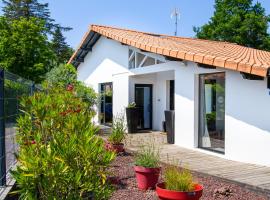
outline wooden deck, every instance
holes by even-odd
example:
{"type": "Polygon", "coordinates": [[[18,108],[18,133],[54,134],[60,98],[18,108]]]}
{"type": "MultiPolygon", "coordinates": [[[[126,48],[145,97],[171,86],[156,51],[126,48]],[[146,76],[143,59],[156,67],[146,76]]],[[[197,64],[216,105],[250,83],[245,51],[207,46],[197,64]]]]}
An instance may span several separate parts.
{"type": "Polygon", "coordinates": [[[129,150],[137,151],[140,145],[147,143],[150,141],[154,142],[160,146],[161,150],[161,160],[166,163],[175,163],[175,161],[180,161],[179,164],[181,166],[188,166],[190,170],[217,177],[240,184],[244,187],[258,191],[268,194],[270,199],[270,167],[261,166],[252,164],[248,164],[229,160],[207,154],[197,151],[195,151],[166,143],[166,135],[159,132],[148,132],[150,133],[145,133],[129,134],[126,140],[126,145],[129,150]]]}

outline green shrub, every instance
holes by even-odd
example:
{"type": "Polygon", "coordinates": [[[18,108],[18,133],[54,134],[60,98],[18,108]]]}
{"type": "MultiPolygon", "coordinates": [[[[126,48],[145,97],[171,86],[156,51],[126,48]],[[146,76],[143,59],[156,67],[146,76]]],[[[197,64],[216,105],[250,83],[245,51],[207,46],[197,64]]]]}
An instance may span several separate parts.
{"type": "Polygon", "coordinates": [[[186,169],[179,169],[178,167],[174,166],[170,166],[165,169],[164,176],[165,185],[166,189],[171,190],[177,191],[188,192],[194,191],[195,185],[195,184],[193,181],[193,177],[190,171],[186,169]]]}
{"type": "Polygon", "coordinates": [[[83,101],[83,99],[77,96],[76,87],[71,91],[67,91],[61,88],[45,88],[44,91],[35,93],[33,96],[23,98],[21,102],[21,107],[23,115],[18,118],[17,123],[18,128],[17,133],[17,141],[19,145],[19,151],[17,156],[19,164],[12,174],[16,181],[19,189],[20,199],[40,199],[44,200],[57,199],[81,199],[88,193],[94,193],[94,199],[107,199],[112,191],[111,186],[106,182],[107,168],[116,155],[104,149],[104,141],[96,135],[97,131],[97,127],[93,125],[92,120],[94,113],[89,107],[89,104],[83,101]]]}
{"type": "Polygon", "coordinates": [[[120,114],[121,115],[115,116],[113,117],[112,132],[109,137],[108,140],[110,143],[114,144],[118,144],[122,143],[125,138],[125,129],[126,131],[125,124],[124,115],[120,114]]]}
{"type": "Polygon", "coordinates": [[[86,86],[83,82],[77,80],[77,72],[74,66],[70,64],[61,64],[58,66],[54,67],[51,71],[46,74],[46,79],[45,84],[48,84],[50,88],[51,87],[59,87],[66,88],[69,86],[75,87],[76,89],[76,96],[81,98],[83,101],[88,103],[91,105],[93,105],[97,103],[97,95],[94,90],[90,87],[86,86]]]}
{"type": "Polygon", "coordinates": [[[46,75],[46,80],[49,84],[49,85],[54,87],[56,86],[60,86],[64,87],[69,84],[76,84],[77,80],[77,74],[76,70],[74,66],[70,64],[61,64],[57,66],[56,66],[49,71],[46,75]]]}
{"type": "Polygon", "coordinates": [[[153,144],[155,143],[149,143],[141,147],[135,158],[135,164],[136,166],[140,166],[148,168],[154,168],[159,167],[160,158],[159,149],[153,144]]]}
{"type": "Polygon", "coordinates": [[[97,95],[94,90],[90,87],[86,86],[83,82],[78,81],[75,83],[76,91],[76,96],[80,98],[85,102],[87,102],[90,106],[94,106],[92,105],[97,104],[97,95]]]}

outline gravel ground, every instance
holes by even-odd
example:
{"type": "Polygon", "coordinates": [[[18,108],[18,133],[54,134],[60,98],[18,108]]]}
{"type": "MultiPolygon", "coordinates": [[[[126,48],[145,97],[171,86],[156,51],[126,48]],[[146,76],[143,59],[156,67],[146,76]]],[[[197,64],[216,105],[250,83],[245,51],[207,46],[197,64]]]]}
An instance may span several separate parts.
{"type": "MultiPolygon", "coordinates": [[[[113,178],[112,182],[116,183],[115,185],[116,189],[112,196],[110,200],[154,200],[158,199],[156,195],[154,190],[142,191],[138,190],[136,184],[136,180],[133,168],[134,157],[133,157],[132,153],[127,152],[125,154],[117,156],[116,160],[114,161],[110,170],[113,178]]],[[[193,173],[195,181],[201,183],[204,187],[203,195],[201,200],[212,200],[216,199],[235,200],[265,200],[270,199],[265,196],[246,189],[236,184],[226,182],[214,177],[202,175],[198,173],[193,173]]]]}

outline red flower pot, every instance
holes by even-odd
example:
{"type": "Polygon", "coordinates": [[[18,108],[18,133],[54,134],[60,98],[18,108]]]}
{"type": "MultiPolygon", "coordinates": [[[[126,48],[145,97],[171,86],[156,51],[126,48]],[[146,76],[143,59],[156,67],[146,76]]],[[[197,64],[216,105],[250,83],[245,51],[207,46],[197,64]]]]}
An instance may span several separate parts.
{"type": "Polygon", "coordinates": [[[124,144],[123,143],[117,144],[106,143],[105,146],[106,149],[110,151],[113,151],[117,153],[124,152],[124,144]]]}
{"type": "Polygon", "coordinates": [[[147,168],[140,166],[134,166],[134,169],[136,174],[137,184],[139,189],[146,190],[150,188],[150,189],[154,189],[156,184],[157,184],[161,168],[160,167],[156,168],[147,168]]]}
{"type": "Polygon", "coordinates": [[[169,190],[165,189],[165,184],[164,182],[162,183],[158,183],[156,186],[156,192],[160,200],[199,200],[202,195],[203,190],[203,186],[198,184],[195,185],[195,190],[192,192],[185,192],[169,190]]]}

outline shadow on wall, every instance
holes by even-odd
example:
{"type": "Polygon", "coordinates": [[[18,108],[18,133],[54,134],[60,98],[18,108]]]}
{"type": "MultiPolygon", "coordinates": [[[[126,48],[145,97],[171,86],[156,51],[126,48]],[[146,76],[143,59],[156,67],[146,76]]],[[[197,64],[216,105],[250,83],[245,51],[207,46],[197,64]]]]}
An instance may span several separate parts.
{"type": "Polygon", "coordinates": [[[266,81],[244,80],[239,73],[228,72],[226,82],[226,115],[263,130],[270,132],[270,121],[269,123],[270,115],[270,96],[266,86],[266,81]]]}

